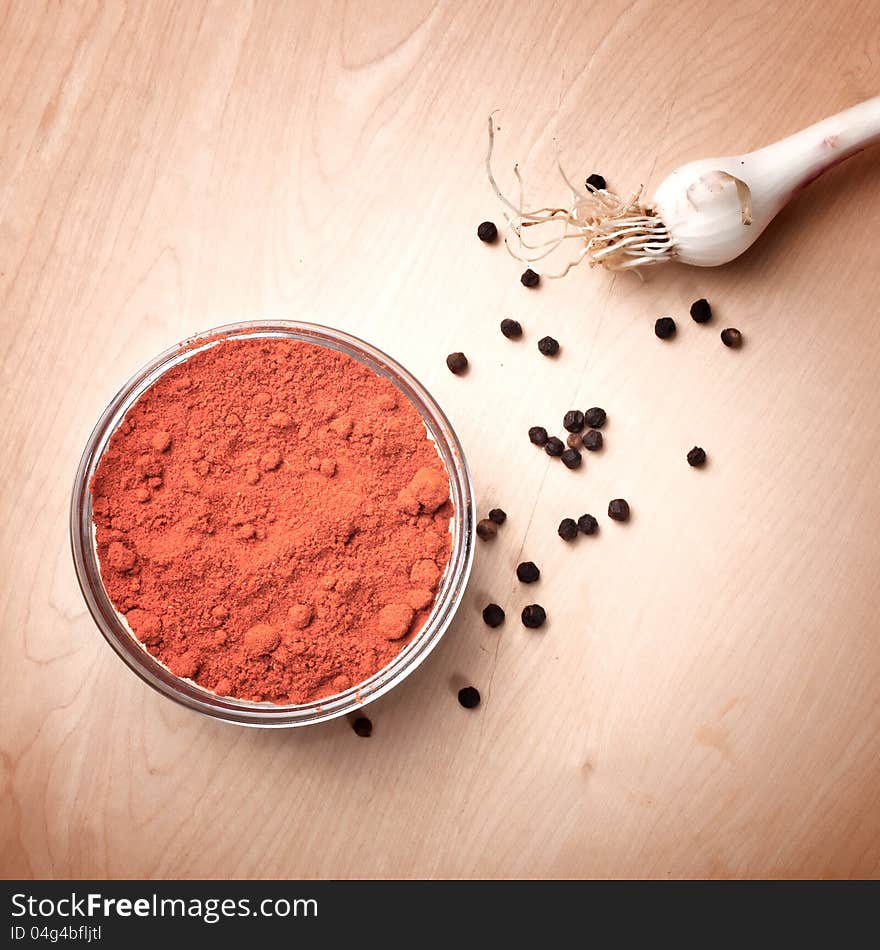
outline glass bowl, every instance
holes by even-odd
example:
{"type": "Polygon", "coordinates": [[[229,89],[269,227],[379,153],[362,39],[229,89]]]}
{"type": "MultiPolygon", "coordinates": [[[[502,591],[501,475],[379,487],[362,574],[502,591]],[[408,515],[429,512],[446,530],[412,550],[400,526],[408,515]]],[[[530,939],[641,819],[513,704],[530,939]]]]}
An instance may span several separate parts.
{"type": "Polygon", "coordinates": [[[76,573],[85,601],[99,629],[118,655],[137,675],[160,693],[200,713],[228,722],[259,727],[291,727],[317,723],[354,712],[400,683],[427,657],[447,629],[462,598],[473,562],[475,525],[472,483],[461,445],[448,419],[426,389],[407,371],[387,355],[359,339],[334,329],[309,323],[276,320],[232,324],[210,330],[163,352],[139,371],[120,390],[102,414],[87,443],[76,473],[71,502],[70,521],[71,544],[76,573]],[[419,411],[449,475],[453,507],[451,558],[439,585],[432,612],[412,641],[386,666],[366,680],[338,694],[305,704],[291,705],[260,703],[220,696],[188,680],[175,676],[134,637],[108,598],[101,579],[95,541],[89,484],[109,439],[131,406],[162,374],[197,353],[230,338],[286,338],[321,345],[349,355],[391,381],[419,411]]]}

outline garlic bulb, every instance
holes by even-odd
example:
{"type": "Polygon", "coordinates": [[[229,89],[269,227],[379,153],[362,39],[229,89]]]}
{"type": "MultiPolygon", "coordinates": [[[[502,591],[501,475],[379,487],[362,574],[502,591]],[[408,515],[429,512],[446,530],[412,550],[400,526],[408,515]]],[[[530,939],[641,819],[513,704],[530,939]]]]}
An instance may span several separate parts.
{"type": "Polygon", "coordinates": [[[693,161],[672,172],[658,187],[651,202],[643,204],[640,191],[626,201],[606,190],[577,189],[559,168],[572,194],[569,206],[528,211],[517,207],[502,195],[492,174],[493,118],[489,120],[488,176],[495,192],[514,214],[506,216],[513,239],[506,242],[516,258],[532,263],[548,256],[568,239],[580,242],[579,250],[560,273],[543,275],[558,278],[584,259],[614,269],[630,269],[674,260],[697,266],[716,266],[729,262],[747,250],[777,214],[805,186],[832,167],[869,145],[880,142],[880,97],[875,97],[766,147],[746,154],[693,161]],[[548,241],[527,243],[525,230],[549,224],[561,225],[561,231],[548,241]]]}

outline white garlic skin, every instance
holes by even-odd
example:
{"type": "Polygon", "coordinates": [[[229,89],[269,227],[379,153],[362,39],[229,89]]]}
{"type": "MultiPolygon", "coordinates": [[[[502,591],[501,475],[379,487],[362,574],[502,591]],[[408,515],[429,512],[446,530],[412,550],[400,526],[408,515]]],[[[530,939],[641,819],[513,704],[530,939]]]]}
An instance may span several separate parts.
{"type": "Polygon", "coordinates": [[[830,168],[870,145],[880,142],[880,96],[859,104],[766,147],[746,154],[694,161],[672,172],[655,191],[652,206],[665,225],[674,243],[673,255],[677,261],[697,266],[717,266],[733,260],[750,247],[776,215],[799,191],[830,168]],[[744,193],[750,202],[750,224],[743,223],[744,193]],[[738,189],[736,179],[747,187],[738,189]]]}
{"type": "Polygon", "coordinates": [[[743,159],[735,157],[695,161],[676,170],[663,181],[655,193],[653,207],[665,225],[674,243],[673,256],[680,262],[696,266],[709,267],[721,265],[736,258],[749,248],[786,202],[786,198],[756,195],[743,171],[743,159]],[[751,193],[751,208],[750,223],[744,223],[743,207],[734,177],[746,183],[751,193]]]}

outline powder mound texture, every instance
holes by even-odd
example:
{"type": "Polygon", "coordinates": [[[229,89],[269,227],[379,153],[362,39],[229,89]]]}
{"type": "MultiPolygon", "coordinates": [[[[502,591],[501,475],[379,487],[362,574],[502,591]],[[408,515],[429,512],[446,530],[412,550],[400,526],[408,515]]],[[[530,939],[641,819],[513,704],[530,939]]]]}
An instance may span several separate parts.
{"type": "Polygon", "coordinates": [[[449,479],[416,409],[389,382],[350,357],[316,345],[286,340],[232,339],[196,354],[164,375],[139,398],[111,438],[91,484],[98,554],[106,593],[148,651],[174,672],[218,693],[255,701],[302,704],[348,689],[380,670],[416,635],[430,613],[451,550],[449,479]]]}

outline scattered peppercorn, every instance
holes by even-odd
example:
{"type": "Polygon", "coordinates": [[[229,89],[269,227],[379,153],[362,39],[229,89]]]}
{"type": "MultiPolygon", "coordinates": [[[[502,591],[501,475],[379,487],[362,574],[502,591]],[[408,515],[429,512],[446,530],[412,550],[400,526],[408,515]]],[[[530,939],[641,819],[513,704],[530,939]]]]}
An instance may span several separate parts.
{"type": "Polygon", "coordinates": [[[690,314],[693,320],[700,324],[706,323],[711,319],[712,313],[710,303],[704,298],[700,298],[692,303],[690,309],[690,314]]]}
{"type": "Polygon", "coordinates": [[[371,737],[372,731],[372,723],[370,719],[366,717],[358,717],[352,724],[353,731],[360,737],[365,738],[371,737]]]}
{"type": "Polygon", "coordinates": [[[564,444],[558,437],[549,437],[544,445],[544,449],[547,454],[552,457],[558,457],[562,455],[565,450],[564,444]]]}
{"type": "Polygon", "coordinates": [[[490,509],[488,516],[491,521],[497,525],[503,525],[505,522],[507,517],[506,512],[499,508],[490,509]]]}
{"type": "Polygon", "coordinates": [[[469,686],[459,690],[458,695],[458,701],[464,708],[471,709],[477,707],[481,700],[479,691],[475,687],[469,686]]]}
{"type": "Polygon", "coordinates": [[[528,431],[529,438],[532,443],[539,446],[545,445],[548,440],[548,435],[545,428],[538,426],[533,426],[528,431]]]}
{"type": "Polygon", "coordinates": [[[585,422],[588,427],[594,429],[598,429],[603,427],[607,418],[607,415],[604,409],[598,407],[594,407],[587,410],[585,414],[585,422]]]}
{"type": "Polygon", "coordinates": [[[743,340],[741,332],[735,328],[726,328],[721,333],[721,339],[724,345],[731,348],[741,348],[743,340]]]}
{"type": "Polygon", "coordinates": [[[528,628],[535,629],[541,627],[544,623],[546,619],[546,612],[543,607],[537,604],[532,604],[525,607],[522,612],[521,617],[523,625],[528,628]]]}
{"type": "Polygon", "coordinates": [[[598,522],[596,518],[590,514],[584,514],[578,518],[577,523],[578,530],[585,535],[590,535],[595,534],[598,529],[598,522]]]}
{"type": "Polygon", "coordinates": [[[486,243],[492,243],[496,241],[498,236],[497,226],[492,221],[484,221],[478,226],[477,233],[480,240],[486,243]]]}
{"type": "Polygon", "coordinates": [[[675,321],[669,316],[658,318],[655,322],[655,333],[657,337],[664,340],[672,338],[676,332],[676,326],[675,321]]]}
{"type": "Polygon", "coordinates": [[[504,318],[500,324],[500,328],[503,335],[508,339],[519,339],[522,335],[522,325],[518,321],[508,318],[504,318]]]}
{"type": "Polygon", "coordinates": [[[579,410],[571,410],[565,413],[563,420],[563,427],[568,431],[572,433],[580,433],[584,427],[585,420],[584,413],[579,410]]]}
{"type": "Polygon", "coordinates": [[[623,499],[615,499],[609,502],[608,511],[608,516],[613,520],[624,522],[628,521],[630,517],[630,508],[628,502],[623,499]]]}
{"type": "Polygon", "coordinates": [[[583,444],[581,436],[577,433],[570,433],[566,439],[566,445],[570,448],[574,449],[579,448],[583,444]]]}
{"type": "Polygon", "coordinates": [[[557,340],[549,336],[545,336],[538,341],[538,348],[541,353],[546,356],[555,356],[558,352],[560,347],[557,340]]]}
{"type": "Polygon", "coordinates": [[[468,367],[468,360],[464,353],[459,352],[455,352],[448,355],[446,359],[447,366],[452,373],[456,375],[462,374],[468,367]]]}
{"type": "Polygon", "coordinates": [[[599,431],[595,429],[591,429],[582,436],[582,443],[584,448],[590,451],[598,451],[603,447],[604,441],[603,434],[599,431]]]}
{"type": "Polygon", "coordinates": [[[540,280],[540,276],[533,270],[530,268],[524,271],[520,279],[523,285],[528,288],[533,288],[539,285],[540,280]]]}
{"type": "Polygon", "coordinates": [[[494,603],[490,603],[482,610],[482,617],[485,624],[491,628],[497,628],[505,621],[505,612],[500,606],[494,603]]]}
{"type": "Polygon", "coordinates": [[[497,525],[492,521],[487,518],[486,519],[482,519],[477,523],[476,532],[479,538],[484,541],[488,541],[494,539],[497,534],[497,525]]]}
{"type": "Polygon", "coordinates": [[[540,570],[534,562],[522,562],[517,566],[516,571],[517,578],[523,583],[531,584],[537,581],[540,576],[540,570]]]}
{"type": "Polygon", "coordinates": [[[704,465],[707,458],[705,450],[701,447],[696,446],[687,453],[687,462],[693,467],[699,467],[704,465]]]}
{"type": "Polygon", "coordinates": [[[569,541],[574,540],[578,533],[578,526],[574,519],[570,518],[564,518],[560,523],[558,527],[558,535],[565,541],[569,541]]]}
{"type": "Polygon", "coordinates": [[[606,190],[606,179],[601,175],[597,173],[592,173],[586,180],[586,185],[597,190],[606,190]]]}
{"type": "Polygon", "coordinates": [[[561,459],[566,467],[572,470],[579,468],[582,463],[582,454],[575,448],[567,448],[562,452],[561,459]]]}

